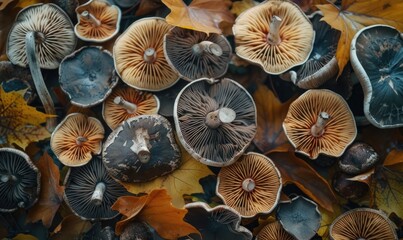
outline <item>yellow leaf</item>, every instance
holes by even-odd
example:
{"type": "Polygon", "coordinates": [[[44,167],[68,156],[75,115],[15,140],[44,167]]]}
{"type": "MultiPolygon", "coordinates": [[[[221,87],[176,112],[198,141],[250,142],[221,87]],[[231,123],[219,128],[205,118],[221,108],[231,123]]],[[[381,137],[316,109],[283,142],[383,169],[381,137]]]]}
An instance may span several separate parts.
{"type": "Polygon", "coordinates": [[[16,240],[39,240],[36,237],[28,234],[19,234],[17,235],[13,238],[11,239],[16,240]]]}
{"type": "Polygon", "coordinates": [[[316,233],[324,239],[328,239],[329,237],[329,228],[331,224],[342,212],[341,213],[341,208],[340,206],[335,204],[334,206],[333,204],[333,212],[330,212],[320,207],[319,208],[319,209],[321,213],[321,222],[320,227],[316,233]]]}
{"type": "Polygon", "coordinates": [[[232,24],[234,21],[234,17],[228,8],[231,6],[231,1],[227,0],[193,0],[188,7],[182,0],[162,0],[163,3],[171,10],[170,14],[166,16],[166,20],[169,24],[183,28],[204,32],[207,34],[212,33],[216,33],[221,34],[221,30],[219,26],[220,22],[227,22],[232,24]]]}
{"type": "Polygon", "coordinates": [[[248,9],[257,5],[258,3],[258,2],[251,0],[241,0],[243,1],[238,1],[233,3],[232,5],[231,12],[237,16],[238,16],[243,12],[248,9]]]}
{"type": "Polygon", "coordinates": [[[22,125],[24,126],[17,127],[14,131],[14,132],[9,134],[8,136],[8,140],[9,144],[15,144],[24,149],[28,146],[29,143],[50,138],[50,134],[46,128],[41,126],[27,125],[22,125]]]}
{"type": "Polygon", "coordinates": [[[388,166],[390,167],[394,166],[398,167],[401,165],[403,165],[403,152],[402,150],[392,149],[387,156],[384,162],[384,166],[388,166]]]}

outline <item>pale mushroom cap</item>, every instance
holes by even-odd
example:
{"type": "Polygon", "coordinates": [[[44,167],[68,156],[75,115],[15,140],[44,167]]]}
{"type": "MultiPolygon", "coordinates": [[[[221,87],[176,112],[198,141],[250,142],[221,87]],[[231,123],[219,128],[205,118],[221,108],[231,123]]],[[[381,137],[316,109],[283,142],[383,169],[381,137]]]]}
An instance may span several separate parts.
{"type": "Polygon", "coordinates": [[[295,66],[300,65],[306,61],[312,49],[315,34],[309,20],[296,4],[286,1],[270,0],[272,1],[266,1],[258,5],[247,10],[238,16],[233,27],[234,38],[237,46],[235,50],[238,56],[250,62],[260,65],[268,74],[280,74],[295,66]],[[277,45],[272,45],[267,42],[267,36],[270,30],[269,25],[274,15],[282,19],[279,31],[281,42],[277,45]]]}
{"type": "Polygon", "coordinates": [[[357,134],[356,126],[353,115],[346,101],[339,95],[329,90],[308,90],[291,104],[283,123],[283,128],[287,137],[291,144],[295,147],[296,151],[308,156],[312,159],[316,159],[320,153],[331,156],[338,157],[342,155],[347,147],[353,142],[357,134]],[[323,135],[317,138],[311,134],[311,128],[316,122],[318,117],[321,112],[325,112],[330,116],[330,120],[326,123],[323,135]]]}
{"type": "Polygon", "coordinates": [[[50,69],[58,68],[62,59],[73,51],[76,45],[76,38],[73,29],[73,25],[66,13],[57,6],[57,5],[49,3],[50,4],[35,4],[23,9],[18,15],[14,24],[9,34],[7,42],[7,55],[11,62],[20,66],[25,67],[28,65],[26,53],[25,39],[27,32],[38,32],[44,35],[44,39],[41,44],[36,43],[38,61],[41,68],[50,69]]]}
{"type": "Polygon", "coordinates": [[[218,196],[223,199],[224,203],[239,212],[241,216],[246,218],[253,217],[259,213],[270,213],[276,206],[279,200],[282,185],[280,173],[271,160],[267,157],[263,155],[255,153],[249,153],[243,155],[238,161],[228,166],[221,168],[218,177],[217,187],[216,191],[218,196]],[[245,191],[242,186],[245,179],[252,179],[255,185],[253,191],[245,191]]]}
{"type": "Polygon", "coordinates": [[[133,23],[116,41],[113,50],[113,54],[115,62],[115,67],[119,75],[125,83],[132,87],[142,90],[155,91],[159,91],[167,88],[173,85],[179,78],[178,74],[173,70],[166,60],[163,51],[163,40],[164,36],[172,26],[166,23],[164,19],[155,17],[151,18],[144,18],[133,23]],[[155,50],[155,57],[154,61],[148,62],[145,61],[145,51],[151,48],[155,50]]]}
{"type": "Polygon", "coordinates": [[[256,236],[256,240],[295,240],[295,238],[286,231],[285,231],[281,225],[278,221],[275,221],[275,222],[267,224],[256,236]]]}
{"type": "Polygon", "coordinates": [[[104,129],[100,121],[95,118],[89,117],[80,113],[72,113],[65,117],[65,118],[56,128],[52,134],[50,144],[53,151],[58,158],[64,165],[73,167],[85,165],[87,163],[91,160],[93,154],[99,154],[102,149],[102,141],[104,137],[104,129]],[[77,138],[84,137],[87,140],[78,145],[77,138]]]}

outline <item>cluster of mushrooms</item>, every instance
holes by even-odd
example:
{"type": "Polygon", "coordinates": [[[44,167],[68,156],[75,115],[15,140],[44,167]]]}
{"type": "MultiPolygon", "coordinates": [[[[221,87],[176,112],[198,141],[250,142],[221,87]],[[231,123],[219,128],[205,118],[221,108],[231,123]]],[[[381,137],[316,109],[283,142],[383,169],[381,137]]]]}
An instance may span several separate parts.
{"type": "MultiPolygon", "coordinates": [[[[56,118],[48,118],[47,129],[52,132],[50,146],[59,161],[70,168],[64,181],[65,188],[64,199],[73,212],[83,219],[96,221],[114,218],[119,214],[110,208],[118,197],[129,194],[120,183],[142,183],[169,174],[181,166],[180,144],[195,159],[206,165],[220,168],[217,180],[216,192],[225,205],[212,208],[202,203],[187,204],[188,213],[184,219],[199,229],[204,239],[221,238],[252,239],[252,233],[240,225],[241,218],[250,218],[277,210],[278,220],[262,229],[256,239],[297,239],[290,221],[304,221],[308,215],[318,219],[303,233],[304,239],[311,239],[319,228],[320,214],[315,203],[302,197],[293,198],[289,203],[279,204],[282,182],[281,174],[271,159],[264,155],[246,151],[257,131],[257,116],[255,103],[247,90],[234,80],[224,77],[232,56],[232,48],[225,36],[214,33],[209,34],[169,25],[164,18],[148,17],[134,22],[116,39],[112,54],[98,45],[114,38],[118,32],[122,15],[120,7],[126,7],[124,0],[119,7],[104,0],[91,0],[68,13],[55,4],[37,4],[24,8],[18,15],[8,37],[7,55],[12,64],[29,68],[32,82],[47,114],[56,115],[54,104],[40,69],[58,69],[60,86],[69,98],[72,105],[87,108],[102,104],[102,119],[79,113],[70,113],[58,124],[56,118]],[[297,212],[300,204],[312,206],[312,211],[303,216],[297,212]],[[76,50],[77,38],[89,44],[76,50]]],[[[337,75],[338,67],[335,55],[339,34],[322,20],[320,11],[307,17],[296,4],[288,1],[269,0],[249,9],[238,16],[233,27],[237,56],[260,67],[267,73],[292,82],[301,89],[309,89],[291,104],[283,123],[283,129],[295,151],[315,160],[321,154],[341,158],[339,163],[344,179],[364,172],[379,162],[375,150],[363,143],[353,143],[357,134],[356,122],[353,114],[343,97],[330,90],[316,89],[337,75]]],[[[402,35],[391,26],[377,25],[362,29],[354,38],[351,50],[352,65],[365,93],[364,112],[370,123],[382,129],[403,126],[402,35]]],[[[2,148],[0,152],[0,199],[0,211],[14,211],[19,208],[30,208],[37,200],[40,189],[40,173],[26,154],[16,149],[2,148]]],[[[382,212],[372,209],[359,208],[345,213],[336,219],[330,228],[331,239],[398,239],[394,226],[382,212]]],[[[349,198],[359,197],[355,191],[337,190],[343,180],[339,177],[333,181],[337,192],[349,198]]]]}

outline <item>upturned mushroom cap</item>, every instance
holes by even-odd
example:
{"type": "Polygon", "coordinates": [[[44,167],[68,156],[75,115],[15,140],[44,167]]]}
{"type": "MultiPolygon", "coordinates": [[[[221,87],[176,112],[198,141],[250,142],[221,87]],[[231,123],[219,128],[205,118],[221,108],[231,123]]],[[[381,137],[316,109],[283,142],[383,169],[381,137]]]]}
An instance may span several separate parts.
{"type": "Polygon", "coordinates": [[[224,78],[220,80],[204,79],[196,80],[190,83],[181,91],[176,99],[174,107],[174,117],[177,134],[180,141],[185,149],[196,159],[207,165],[221,167],[231,164],[239,158],[251,142],[256,132],[256,108],[253,100],[249,93],[239,84],[232,80],[224,78]]]}
{"type": "Polygon", "coordinates": [[[347,147],[353,142],[357,134],[356,126],[353,115],[348,105],[341,96],[329,90],[308,90],[291,104],[283,123],[283,128],[288,139],[295,148],[296,151],[308,156],[312,159],[316,159],[320,153],[331,156],[338,157],[342,155],[347,147]]]}
{"type": "Polygon", "coordinates": [[[74,168],[70,168],[66,176],[64,185],[65,185],[64,199],[74,214],[84,220],[104,220],[114,218],[120,213],[111,209],[111,207],[118,197],[128,194],[125,188],[108,175],[100,157],[94,156],[92,160],[87,165],[74,168]]]}
{"type": "Polygon", "coordinates": [[[66,166],[75,167],[84,165],[90,161],[92,157],[92,154],[100,154],[102,149],[102,141],[104,137],[104,129],[100,121],[95,118],[86,116],[86,115],[79,113],[73,113],[66,116],[64,120],[57,126],[51,137],[50,144],[51,148],[60,161],[66,166]]]}
{"type": "Polygon", "coordinates": [[[40,187],[40,173],[36,166],[31,161],[28,155],[19,150],[11,148],[0,148],[0,200],[0,212],[12,212],[20,208],[29,208],[36,203],[39,195],[40,187]]]}
{"type": "Polygon", "coordinates": [[[222,199],[226,205],[235,209],[243,217],[248,218],[253,217],[257,214],[262,213],[270,213],[276,206],[279,200],[282,185],[280,173],[271,160],[266,156],[256,153],[246,153],[238,161],[228,166],[221,168],[218,176],[216,192],[218,196],[222,199]]]}
{"type": "Polygon", "coordinates": [[[354,37],[351,43],[351,63],[364,91],[364,112],[367,119],[375,126],[381,128],[394,128],[403,126],[403,91],[403,38],[400,32],[396,29],[390,26],[384,25],[371,25],[371,26],[361,29],[354,37]]]}
{"type": "Polygon", "coordinates": [[[387,216],[381,212],[374,209],[366,208],[358,208],[349,211],[341,215],[333,221],[329,229],[330,238],[333,240],[358,239],[370,240],[371,239],[394,240],[398,239],[396,232],[396,226],[389,220],[387,216]]]}
{"type": "Polygon", "coordinates": [[[256,237],[256,240],[296,240],[296,238],[295,238],[286,231],[283,228],[281,224],[277,221],[275,221],[275,222],[267,224],[262,230],[260,230],[256,237]]]}
{"type": "Polygon", "coordinates": [[[220,77],[226,73],[232,54],[232,49],[230,44],[224,36],[214,33],[207,34],[202,32],[176,27],[170,30],[164,37],[164,52],[168,62],[180,75],[183,79],[190,81],[201,78],[216,78],[220,77]]]}
{"type": "Polygon", "coordinates": [[[236,47],[235,51],[239,57],[261,66],[268,74],[280,74],[290,69],[295,66],[303,64],[308,58],[312,49],[315,35],[311,24],[309,20],[297,5],[288,1],[270,0],[262,3],[245,11],[238,16],[233,27],[233,32],[235,37],[236,47]]]}
{"type": "Polygon", "coordinates": [[[112,132],[107,139],[104,145],[103,152],[103,161],[110,175],[116,179],[123,182],[145,182],[172,172],[180,166],[180,151],[175,141],[169,121],[163,117],[158,115],[143,115],[131,118],[125,121],[112,132]]]}
{"type": "Polygon", "coordinates": [[[86,3],[76,8],[76,11],[78,22],[75,26],[74,30],[77,37],[85,41],[96,42],[104,42],[109,40],[115,36],[119,31],[120,22],[121,18],[121,12],[120,8],[116,6],[111,4],[105,0],[91,0],[86,3]]]}
{"type": "Polygon", "coordinates": [[[125,87],[121,87],[114,90],[110,96],[104,101],[103,106],[102,114],[105,121],[110,128],[114,129],[118,126],[124,121],[132,117],[143,115],[154,114],[158,113],[159,108],[160,104],[159,99],[154,95],[150,93],[140,91],[132,88],[125,87]]]}
{"type": "Polygon", "coordinates": [[[152,17],[150,18],[143,18],[135,22],[127,28],[125,32],[121,34],[115,43],[113,50],[113,54],[115,62],[115,67],[117,72],[124,82],[130,86],[141,90],[154,91],[159,91],[167,88],[173,85],[179,78],[178,74],[171,68],[166,60],[163,50],[163,40],[164,36],[172,26],[167,23],[163,18],[152,17]]]}

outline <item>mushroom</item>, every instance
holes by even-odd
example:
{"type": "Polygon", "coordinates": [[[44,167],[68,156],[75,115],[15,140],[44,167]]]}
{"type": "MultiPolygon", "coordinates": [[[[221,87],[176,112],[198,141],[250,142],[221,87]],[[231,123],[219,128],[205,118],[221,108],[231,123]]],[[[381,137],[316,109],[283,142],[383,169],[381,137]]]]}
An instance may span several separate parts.
{"type": "Polygon", "coordinates": [[[0,61],[0,84],[5,92],[24,90],[25,91],[24,95],[24,99],[29,103],[35,98],[35,94],[32,88],[33,84],[32,77],[29,70],[15,65],[8,61],[0,61]]]}
{"type": "Polygon", "coordinates": [[[270,0],[272,1],[266,1],[245,11],[237,17],[233,29],[235,40],[237,46],[235,50],[238,56],[250,62],[261,66],[268,74],[280,74],[290,69],[295,66],[303,64],[308,59],[313,47],[315,33],[309,20],[297,5],[289,1],[270,0]]]}
{"type": "Polygon", "coordinates": [[[90,161],[92,157],[92,154],[101,154],[101,149],[102,141],[104,137],[104,129],[100,121],[95,118],[86,116],[86,115],[79,113],[73,113],[66,116],[62,122],[58,125],[53,133],[52,132],[50,143],[51,148],[60,161],[67,166],[75,167],[84,165],[90,161]]]}
{"type": "Polygon", "coordinates": [[[59,81],[61,88],[69,97],[72,104],[85,108],[93,106],[103,102],[108,95],[111,94],[112,90],[118,83],[118,77],[115,71],[112,55],[109,51],[104,50],[100,47],[90,46],[92,47],[83,47],[64,58],[60,65],[59,72],[59,81]]]}
{"type": "Polygon", "coordinates": [[[0,212],[11,212],[15,211],[19,208],[29,208],[35,204],[38,198],[40,190],[40,173],[37,167],[32,162],[27,154],[19,150],[11,148],[0,148],[0,200],[0,212]]]}
{"type": "MultiPolygon", "coordinates": [[[[56,69],[63,58],[74,50],[76,43],[76,39],[73,29],[73,25],[66,13],[56,5],[50,3],[48,4],[35,4],[21,10],[17,16],[16,20],[10,31],[7,42],[7,55],[12,63],[24,67],[29,66],[38,95],[44,107],[46,114],[55,115],[54,103],[47,89],[42,76],[40,68],[51,69],[56,69]]],[[[56,124],[56,118],[47,118],[47,129],[52,132],[56,124]]]]}
{"type": "Polygon", "coordinates": [[[168,62],[185,80],[190,81],[201,78],[216,78],[220,77],[226,73],[231,58],[232,52],[231,45],[224,36],[214,33],[207,35],[206,33],[183,28],[175,27],[170,30],[164,37],[164,52],[168,62]]]}
{"type": "Polygon", "coordinates": [[[144,92],[132,88],[124,87],[126,88],[121,87],[114,90],[111,95],[107,98],[103,104],[102,114],[104,119],[107,124],[112,130],[116,128],[124,121],[132,117],[138,116],[140,115],[155,114],[158,112],[160,104],[159,99],[154,95],[150,93],[144,92]]]}
{"type": "Polygon", "coordinates": [[[231,164],[239,158],[251,142],[256,132],[256,108],[253,100],[249,93],[239,84],[232,80],[224,78],[220,80],[204,79],[198,79],[188,84],[179,94],[176,99],[174,109],[174,119],[177,133],[180,141],[186,150],[196,159],[207,165],[221,167],[231,164]]]}
{"type": "Polygon", "coordinates": [[[373,167],[378,163],[380,159],[378,153],[369,145],[365,143],[361,142],[355,142],[347,148],[346,152],[340,157],[339,168],[344,172],[348,174],[355,174],[355,175],[366,172],[368,170],[373,167]]]}
{"type": "Polygon", "coordinates": [[[256,237],[256,240],[296,240],[293,236],[283,229],[282,225],[277,221],[268,224],[262,228],[259,232],[256,237]]]}
{"type": "Polygon", "coordinates": [[[75,26],[74,30],[77,37],[85,41],[96,42],[98,43],[107,41],[113,38],[119,31],[119,27],[122,13],[119,7],[112,5],[106,0],[90,0],[84,4],[77,7],[76,11],[78,22],[75,26]]]}
{"type": "Polygon", "coordinates": [[[128,194],[125,188],[108,175],[100,157],[94,156],[92,160],[87,165],[74,168],[70,168],[66,176],[64,185],[65,185],[64,199],[74,214],[84,220],[104,220],[114,218],[120,213],[111,209],[111,207],[116,200],[120,197],[128,194]]]}
{"type": "Polygon", "coordinates": [[[295,147],[296,151],[305,155],[312,159],[316,159],[321,152],[330,156],[338,157],[343,154],[347,146],[351,144],[357,135],[357,131],[353,115],[348,105],[341,96],[329,90],[308,90],[291,104],[283,123],[283,128],[287,137],[291,144],[295,147]]]}
{"type": "Polygon", "coordinates": [[[375,126],[379,128],[395,128],[403,126],[403,91],[403,66],[402,62],[403,54],[403,38],[400,32],[396,29],[390,26],[384,25],[372,25],[358,31],[351,42],[351,63],[364,91],[364,112],[367,119],[375,126]]]}
{"type": "Polygon", "coordinates": [[[261,154],[251,152],[243,155],[238,161],[228,166],[221,168],[218,176],[216,192],[218,196],[222,199],[226,205],[235,209],[242,217],[249,218],[253,217],[257,214],[262,213],[270,213],[276,206],[279,200],[282,185],[280,173],[271,160],[267,157],[261,154]]]}
{"type": "Polygon", "coordinates": [[[125,121],[112,132],[107,139],[104,145],[103,152],[103,161],[110,175],[116,179],[123,182],[145,182],[167,174],[173,171],[179,167],[181,162],[180,155],[180,151],[175,141],[169,121],[163,117],[158,115],[143,115],[131,118],[125,121]]]}
{"type": "Polygon", "coordinates": [[[169,65],[165,58],[163,51],[163,38],[172,26],[167,23],[163,18],[152,17],[150,18],[143,18],[135,22],[126,29],[119,37],[116,41],[113,48],[113,55],[117,72],[124,82],[130,86],[140,90],[155,91],[160,91],[170,87],[179,79],[177,74],[169,65]]]}
{"type": "Polygon", "coordinates": [[[336,218],[331,225],[329,229],[330,239],[335,240],[353,239],[362,240],[378,239],[387,240],[397,240],[396,227],[388,218],[385,214],[377,210],[368,208],[356,208],[345,213],[336,218]]]}
{"type": "Polygon", "coordinates": [[[369,187],[366,183],[358,181],[354,181],[350,179],[352,176],[341,172],[337,172],[333,177],[332,182],[333,189],[341,196],[346,199],[356,200],[361,198],[365,196],[368,192],[369,191],[369,187]]]}

